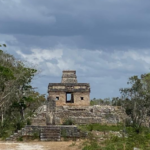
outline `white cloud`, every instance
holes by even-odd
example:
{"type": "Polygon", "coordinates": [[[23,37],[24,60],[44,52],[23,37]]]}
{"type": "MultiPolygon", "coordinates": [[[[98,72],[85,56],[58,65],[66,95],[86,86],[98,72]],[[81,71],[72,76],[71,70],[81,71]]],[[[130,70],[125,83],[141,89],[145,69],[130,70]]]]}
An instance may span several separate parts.
{"type": "Polygon", "coordinates": [[[22,52],[18,50],[18,51],[15,52],[22,57],[24,59],[28,59],[29,62],[38,64],[38,65],[43,62],[46,61],[52,60],[53,59],[57,59],[61,58],[63,54],[63,50],[59,49],[53,50],[47,50],[43,49],[45,50],[39,49],[32,49],[31,52],[31,54],[25,54],[22,52]]]}
{"type": "MultiPolygon", "coordinates": [[[[116,73],[122,71],[127,73],[127,75],[130,71],[133,72],[139,72],[141,71],[146,72],[150,71],[148,70],[150,63],[150,55],[147,54],[148,53],[150,54],[150,52],[146,51],[146,50],[142,53],[139,51],[129,50],[131,51],[116,51],[113,53],[109,53],[101,50],[101,51],[95,50],[97,51],[92,51],[84,49],[75,49],[73,50],[65,48],[58,48],[54,49],[32,49],[30,54],[26,54],[20,51],[16,51],[16,53],[24,59],[25,59],[34,64],[39,65],[42,69],[45,65],[47,67],[46,70],[51,70],[55,70],[53,74],[56,74],[56,72],[60,72],[60,70],[71,69],[81,70],[81,74],[87,75],[90,76],[94,74],[96,75],[100,75],[102,71],[106,71],[110,73],[107,75],[110,75],[111,71],[115,71],[116,73]],[[55,60],[54,62],[52,61],[55,60]],[[53,68],[55,67],[56,69],[53,68]]],[[[49,72],[47,71],[47,75],[49,75],[49,72]]]]}
{"type": "MultiPolygon", "coordinates": [[[[78,82],[90,82],[92,91],[91,97],[111,97],[119,95],[119,88],[126,87],[126,83],[129,77],[134,75],[138,75],[149,72],[150,60],[150,50],[143,50],[143,52],[134,50],[122,51],[114,51],[114,53],[110,53],[102,50],[95,50],[95,51],[83,49],[70,49],[61,46],[61,48],[47,49],[31,49],[30,54],[26,54],[20,51],[15,51],[22,59],[26,60],[31,63],[36,65],[42,70],[41,75],[45,75],[39,79],[45,82],[46,78],[49,79],[46,84],[45,87],[47,87],[48,82],[60,82],[62,73],[62,70],[68,69],[71,70],[77,70],[78,82]]],[[[41,84],[39,88],[45,86],[41,84]]],[[[33,84],[37,87],[36,83],[33,84]]],[[[40,83],[38,80],[38,84],[40,83]]],[[[47,89],[43,88],[41,89],[47,89]]]]}

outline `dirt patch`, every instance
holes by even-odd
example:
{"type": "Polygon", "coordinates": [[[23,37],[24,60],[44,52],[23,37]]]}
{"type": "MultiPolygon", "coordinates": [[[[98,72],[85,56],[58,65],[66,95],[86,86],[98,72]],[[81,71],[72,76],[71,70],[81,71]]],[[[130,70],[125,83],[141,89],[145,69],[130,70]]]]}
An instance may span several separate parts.
{"type": "Polygon", "coordinates": [[[33,142],[23,143],[25,142],[19,143],[14,143],[12,142],[13,143],[1,142],[0,145],[0,150],[81,150],[81,141],[75,141],[77,142],[69,141],[65,141],[61,142],[33,142]]]}

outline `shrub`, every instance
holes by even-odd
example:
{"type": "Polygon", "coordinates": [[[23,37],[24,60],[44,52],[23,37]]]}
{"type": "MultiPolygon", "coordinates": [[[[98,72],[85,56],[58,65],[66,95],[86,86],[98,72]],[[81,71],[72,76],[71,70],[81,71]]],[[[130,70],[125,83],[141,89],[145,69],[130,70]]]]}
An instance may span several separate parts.
{"type": "Polygon", "coordinates": [[[63,123],[63,125],[74,125],[75,124],[73,120],[69,118],[70,119],[66,119],[63,123]]]}
{"type": "Polygon", "coordinates": [[[89,145],[84,146],[82,150],[100,150],[100,146],[96,143],[98,142],[93,142],[89,145]]]}
{"type": "Polygon", "coordinates": [[[104,150],[122,150],[120,149],[125,150],[133,150],[134,147],[136,147],[142,150],[149,150],[150,148],[150,144],[149,146],[150,140],[150,132],[148,132],[148,129],[142,128],[140,132],[136,133],[138,132],[132,127],[128,127],[127,130],[127,137],[121,137],[113,136],[110,138],[104,141],[103,145],[106,145],[101,149],[104,150]]]}
{"type": "Polygon", "coordinates": [[[18,139],[17,137],[17,141],[23,141],[23,137],[21,135],[18,139]]]}
{"type": "Polygon", "coordinates": [[[31,125],[31,120],[29,119],[27,119],[27,125],[31,125]]]}
{"type": "Polygon", "coordinates": [[[100,146],[98,144],[98,138],[94,136],[90,131],[88,134],[87,141],[82,145],[85,145],[82,150],[100,150],[100,146]]]}
{"type": "Polygon", "coordinates": [[[94,130],[99,131],[119,131],[124,127],[121,125],[110,125],[112,126],[97,124],[99,123],[96,123],[94,124],[82,125],[78,126],[82,129],[80,130],[90,131],[94,130]]]}
{"type": "Polygon", "coordinates": [[[33,135],[33,139],[39,139],[39,132],[37,131],[38,132],[34,132],[33,135]]]}

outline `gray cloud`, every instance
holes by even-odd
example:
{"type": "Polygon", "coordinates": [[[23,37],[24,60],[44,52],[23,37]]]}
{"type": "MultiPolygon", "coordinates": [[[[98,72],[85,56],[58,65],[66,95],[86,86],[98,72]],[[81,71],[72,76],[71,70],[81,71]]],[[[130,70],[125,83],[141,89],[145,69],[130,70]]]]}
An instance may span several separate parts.
{"type": "Polygon", "coordinates": [[[139,75],[143,73],[149,72],[150,58],[150,8],[150,0],[141,1],[143,0],[128,0],[124,1],[116,0],[71,0],[51,0],[47,1],[35,0],[13,0],[9,1],[4,0],[0,0],[0,43],[6,43],[7,45],[6,51],[14,55],[17,59],[21,59],[24,61],[28,61],[42,71],[35,79],[32,84],[39,88],[40,93],[46,93],[47,89],[47,84],[50,82],[60,82],[61,78],[62,69],[75,69],[77,72],[79,82],[89,82],[91,85],[91,98],[96,97],[110,97],[119,95],[119,88],[127,86],[125,85],[129,77],[133,75],[139,75]]]}
{"type": "Polygon", "coordinates": [[[74,1],[57,1],[48,1],[32,0],[34,1],[24,0],[20,1],[18,0],[14,0],[8,3],[2,0],[0,2],[0,20],[1,18],[0,32],[4,34],[12,34],[16,37],[20,37],[17,34],[25,36],[34,36],[35,40],[41,41],[43,36],[48,36],[49,40],[56,41],[53,43],[58,43],[65,44],[71,42],[70,47],[73,42],[75,46],[82,48],[88,48],[92,49],[99,48],[103,48],[112,49],[117,48],[122,49],[131,47],[132,48],[148,48],[149,46],[150,33],[149,35],[150,27],[150,9],[149,11],[150,2],[147,0],[143,2],[142,0],[124,1],[120,2],[119,0],[103,0],[101,1],[97,0],[91,1],[87,0],[83,0],[82,2],[78,0],[74,1]],[[73,37],[81,37],[79,42],[78,38],[73,37]]]}
{"type": "MultiPolygon", "coordinates": [[[[59,48],[50,50],[34,49],[32,50],[32,54],[26,54],[18,50],[17,53],[22,59],[28,59],[28,62],[34,64],[39,67],[38,69],[42,71],[40,75],[41,84],[38,88],[43,91],[47,86],[48,82],[55,82],[57,83],[61,81],[62,70],[67,69],[72,69],[77,70],[78,82],[87,82],[91,84],[92,94],[91,92],[91,97],[98,97],[119,96],[119,88],[126,87],[126,83],[129,77],[135,75],[140,75],[141,73],[145,73],[149,71],[150,59],[150,51],[145,50],[141,53],[135,50],[125,51],[127,52],[120,51],[116,51],[110,54],[110,53],[98,50],[97,51],[85,50],[75,49],[74,51],[65,48],[59,48]]],[[[35,82],[34,85],[39,84],[35,82]]]]}

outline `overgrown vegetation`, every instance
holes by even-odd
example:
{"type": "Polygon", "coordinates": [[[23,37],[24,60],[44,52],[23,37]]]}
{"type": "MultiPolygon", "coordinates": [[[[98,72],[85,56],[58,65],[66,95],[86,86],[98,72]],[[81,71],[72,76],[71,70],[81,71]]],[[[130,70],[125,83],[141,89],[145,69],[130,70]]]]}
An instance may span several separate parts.
{"type": "Polygon", "coordinates": [[[132,86],[128,88],[124,88],[120,89],[120,90],[122,97],[122,105],[125,109],[127,114],[131,117],[132,126],[136,126],[134,127],[139,128],[142,126],[149,126],[150,108],[150,73],[146,74],[142,74],[140,78],[137,76],[130,77],[128,83],[128,84],[132,86]]]}
{"type": "MultiPolygon", "coordinates": [[[[37,73],[37,70],[31,67],[26,66],[22,61],[18,60],[17,60],[11,55],[1,50],[0,51],[0,137],[4,138],[16,131],[20,129],[25,125],[27,124],[31,124],[30,120],[29,119],[37,108],[45,101],[45,99],[44,95],[41,95],[37,92],[33,90],[35,89],[31,86],[31,82],[34,77],[37,73]]],[[[5,47],[7,46],[4,44],[0,46],[0,47],[4,46],[5,47]]]]}
{"type": "MultiPolygon", "coordinates": [[[[106,145],[106,146],[100,148],[100,149],[105,150],[129,150],[133,150],[133,146],[141,149],[142,150],[146,150],[150,149],[150,144],[149,146],[150,140],[150,89],[150,73],[146,73],[148,74],[143,74],[139,77],[140,76],[134,76],[130,77],[128,82],[126,83],[129,85],[128,88],[122,88],[120,89],[121,97],[114,97],[109,104],[109,105],[116,106],[121,106],[125,111],[128,116],[128,118],[124,121],[124,125],[122,128],[124,135],[126,134],[126,137],[121,137],[113,136],[108,139],[103,140],[106,142],[102,143],[99,144],[106,145]]],[[[103,131],[103,127],[102,127],[95,125],[87,125],[86,129],[89,131],[95,130],[99,131],[103,131]],[[98,128],[100,127],[101,129],[98,128]]],[[[103,100],[99,99],[95,99],[91,101],[91,105],[101,105],[103,104],[103,100]]],[[[104,127],[104,130],[110,131],[109,130],[110,126],[108,126],[104,127]]]]}
{"type": "Polygon", "coordinates": [[[121,124],[116,125],[118,126],[114,125],[110,125],[112,126],[106,124],[104,125],[96,123],[95,124],[81,125],[79,127],[81,130],[86,131],[94,131],[92,130],[99,131],[119,131],[124,128],[123,127],[121,124]]]}
{"type": "Polygon", "coordinates": [[[41,138],[40,137],[39,131],[37,131],[33,133],[33,137],[32,138],[33,140],[41,138]]]}
{"type": "MultiPolygon", "coordinates": [[[[93,139],[88,139],[88,143],[84,146],[83,150],[133,150],[134,148],[138,148],[141,150],[150,150],[150,97],[150,73],[146,73],[148,74],[142,74],[141,77],[135,76],[130,77],[128,82],[126,83],[130,85],[130,87],[126,88],[122,88],[120,89],[121,95],[121,97],[112,98],[112,102],[108,104],[111,105],[116,106],[120,106],[125,109],[126,114],[129,116],[125,121],[123,126],[110,126],[104,125],[106,126],[96,124],[81,126],[81,129],[83,129],[92,133],[94,130],[102,132],[119,131],[120,135],[122,136],[117,136],[114,134],[105,136],[102,141],[93,139]]],[[[91,105],[98,105],[103,104],[103,100],[99,99],[95,99],[91,101],[91,105]]]]}
{"type": "Polygon", "coordinates": [[[150,150],[150,132],[149,128],[144,127],[140,128],[139,132],[133,127],[126,127],[126,130],[123,131],[119,130],[124,128],[124,127],[120,125],[115,127],[116,126],[107,126],[95,124],[91,124],[89,125],[81,126],[82,129],[84,129],[84,131],[88,131],[88,135],[87,140],[83,142],[83,146],[82,150],[133,150],[133,148],[140,148],[140,150],[150,150]],[[98,131],[98,134],[99,132],[101,136],[95,135],[94,136],[93,131],[98,131]],[[118,136],[114,133],[117,133],[114,131],[119,131],[120,133],[120,135],[118,136]],[[92,131],[91,129],[92,127],[92,131]],[[112,132],[113,131],[115,132],[112,132]]]}
{"type": "Polygon", "coordinates": [[[63,121],[63,125],[74,125],[76,123],[70,118],[67,119],[63,121]]]}
{"type": "Polygon", "coordinates": [[[91,106],[96,105],[111,105],[111,99],[109,98],[99,99],[93,98],[90,102],[90,104],[91,106]]]}
{"type": "Polygon", "coordinates": [[[133,127],[129,127],[128,129],[127,127],[127,135],[126,137],[122,137],[112,136],[107,140],[106,140],[101,144],[107,145],[103,147],[102,150],[110,150],[108,149],[115,150],[120,150],[118,149],[127,150],[133,150],[134,147],[139,148],[141,149],[139,150],[149,150],[150,148],[150,133],[148,129],[141,128],[140,132],[138,134],[136,131],[133,127]]]}

